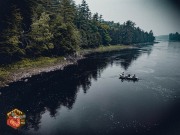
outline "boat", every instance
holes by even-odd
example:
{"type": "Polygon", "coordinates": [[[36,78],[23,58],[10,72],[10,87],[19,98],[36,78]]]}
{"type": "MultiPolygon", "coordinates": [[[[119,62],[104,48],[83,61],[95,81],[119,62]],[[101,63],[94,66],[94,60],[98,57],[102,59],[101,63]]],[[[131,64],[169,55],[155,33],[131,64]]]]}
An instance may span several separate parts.
{"type": "Polygon", "coordinates": [[[121,73],[119,78],[123,80],[127,80],[138,81],[140,79],[138,77],[128,76],[126,76],[122,74],[121,73]]]}

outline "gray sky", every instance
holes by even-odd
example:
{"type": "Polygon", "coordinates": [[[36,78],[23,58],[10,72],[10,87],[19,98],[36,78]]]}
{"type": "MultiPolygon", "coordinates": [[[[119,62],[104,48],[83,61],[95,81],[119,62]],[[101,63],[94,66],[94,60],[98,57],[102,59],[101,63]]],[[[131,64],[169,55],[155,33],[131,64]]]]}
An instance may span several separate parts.
{"type": "MultiPolygon", "coordinates": [[[[89,6],[92,13],[98,12],[98,13],[103,15],[103,18],[107,21],[113,21],[122,23],[128,20],[131,20],[135,22],[137,27],[138,26],[141,28],[146,31],[150,31],[152,29],[155,35],[163,35],[176,32],[180,32],[180,10],[177,8],[179,3],[175,0],[86,0],[89,6]]],[[[79,4],[83,1],[81,0],[73,0],[77,3],[75,4],[79,4]]]]}

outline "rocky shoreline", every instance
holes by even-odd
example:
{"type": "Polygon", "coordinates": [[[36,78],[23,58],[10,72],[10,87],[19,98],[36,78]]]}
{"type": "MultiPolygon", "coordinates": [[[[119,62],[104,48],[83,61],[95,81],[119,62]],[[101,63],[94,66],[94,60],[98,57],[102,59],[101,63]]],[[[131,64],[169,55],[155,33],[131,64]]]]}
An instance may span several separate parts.
{"type": "Polygon", "coordinates": [[[37,75],[42,73],[46,73],[58,70],[63,70],[66,66],[75,64],[80,60],[85,58],[85,57],[81,55],[79,56],[74,56],[76,57],[70,56],[66,57],[63,62],[55,63],[50,66],[49,65],[40,67],[25,69],[20,69],[17,71],[10,73],[10,74],[5,81],[0,81],[0,88],[9,86],[9,84],[19,81],[23,81],[26,82],[29,80],[27,79],[35,75],[37,75]]]}

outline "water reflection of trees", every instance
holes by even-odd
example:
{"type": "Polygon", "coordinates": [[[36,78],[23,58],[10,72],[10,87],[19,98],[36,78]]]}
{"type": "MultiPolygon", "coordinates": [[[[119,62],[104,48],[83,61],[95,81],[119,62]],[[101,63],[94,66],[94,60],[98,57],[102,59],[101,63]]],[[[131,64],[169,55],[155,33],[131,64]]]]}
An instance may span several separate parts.
{"type": "Polygon", "coordinates": [[[113,59],[111,64],[115,63],[117,65],[121,65],[121,67],[125,70],[127,70],[129,68],[133,61],[137,60],[137,58],[139,58],[142,54],[146,53],[149,56],[151,54],[152,50],[152,45],[146,45],[146,47],[140,47],[132,49],[124,50],[120,51],[123,53],[117,53],[119,54],[115,57],[113,59]]]}
{"type": "Polygon", "coordinates": [[[116,57],[116,61],[117,59],[116,63],[117,65],[120,64],[123,69],[126,70],[128,69],[132,62],[138,58],[140,56],[141,52],[140,53],[138,49],[132,49],[130,50],[124,50],[122,54],[116,57]]]}
{"type": "Polygon", "coordinates": [[[136,49],[131,50],[125,50],[120,53],[119,52],[115,53],[108,53],[102,54],[90,55],[88,59],[82,60],[76,65],[67,67],[62,71],[57,71],[36,76],[30,78],[27,83],[22,82],[18,82],[13,84],[6,88],[1,89],[0,106],[1,113],[0,114],[1,123],[0,124],[0,134],[2,128],[4,132],[16,134],[17,133],[6,126],[6,113],[10,111],[15,108],[17,108],[25,112],[27,116],[27,124],[22,128],[28,129],[32,128],[38,130],[39,128],[41,117],[43,113],[48,110],[50,113],[51,117],[56,117],[58,108],[60,108],[63,106],[67,107],[68,109],[72,109],[75,102],[78,91],[81,87],[84,91],[85,94],[91,85],[92,79],[97,80],[97,79],[108,65],[121,60],[120,64],[125,70],[129,67],[133,60],[136,60],[140,55],[142,51],[138,51],[140,50],[136,49]]]}
{"type": "Polygon", "coordinates": [[[43,114],[47,109],[50,113],[51,117],[55,117],[57,113],[57,109],[64,106],[71,110],[76,99],[76,95],[80,87],[86,92],[90,88],[92,79],[97,80],[98,76],[101,74],[102,70],[106,68],[107,64],[105,61],[91,59],[89,59],[80,61],[77,65],[66,67],[64,71],[58,71],[51,73],[44,74],[30,78],[27,83],[19,82],[10,85],[10,87],[1,89],[2,93],[0,101],[0,108],[1,112],[0,117],[3,122],[0,123],[0,127],[4,128],[3,129],[3,134],[5,131],[10,132],[14,132],[10,128],[6,126],[6,113],[10,111],[15,108],[17,108],[24,111],[28,117],[27,118],[27,125],[23,128],[28,129],[33,128],[38,131],[42,113],[43,114]]]}

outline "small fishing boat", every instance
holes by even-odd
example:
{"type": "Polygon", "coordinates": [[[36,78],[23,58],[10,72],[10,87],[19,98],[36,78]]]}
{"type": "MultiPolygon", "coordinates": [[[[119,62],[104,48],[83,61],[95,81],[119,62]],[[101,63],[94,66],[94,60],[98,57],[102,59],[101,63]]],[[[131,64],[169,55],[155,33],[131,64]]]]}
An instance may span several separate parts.
{"type": "Polygon", "coordinates": [[[121,73],[119,78],[123,80],[129,80],[138,81],[139,79],[139,78],[134,76],[130,76],[126,75],[126,76],[122,74],[121,73]]]}

